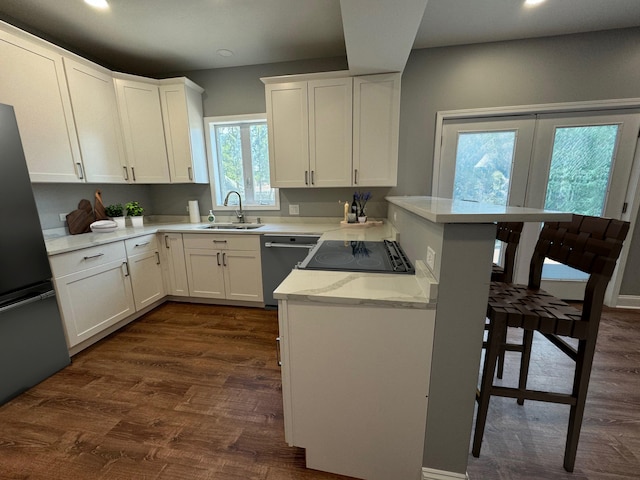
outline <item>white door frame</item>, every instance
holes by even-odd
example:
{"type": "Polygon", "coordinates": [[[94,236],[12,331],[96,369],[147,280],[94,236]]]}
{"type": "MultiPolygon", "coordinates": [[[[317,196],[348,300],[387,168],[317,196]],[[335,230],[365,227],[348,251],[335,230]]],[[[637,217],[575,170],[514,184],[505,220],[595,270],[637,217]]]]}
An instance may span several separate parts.
{"type": "MultiPolygon", "coordinates": [[[[627,99],[620,99],[529,105],[454,110],[437,112],[436,118],[432,181],[432,196],[438,196],[439,188],[441,144],[443,124],[444,120],[471,118],[551,113],[572,113],[586,111],[635,109],[640,108],[640,98],[631,98],[627,99]]],[[[607,290],[604,301],[605,305],[615,307],[618,302],[620,287],[624,273],[631,241],[640,204],[640,190],[639,186],[640,176],[640,138],[637,143],[635,157],[626,197],[627,211],[620,218],[631,223],[629,232],[623,247],[617,266],[607,290]]]]}

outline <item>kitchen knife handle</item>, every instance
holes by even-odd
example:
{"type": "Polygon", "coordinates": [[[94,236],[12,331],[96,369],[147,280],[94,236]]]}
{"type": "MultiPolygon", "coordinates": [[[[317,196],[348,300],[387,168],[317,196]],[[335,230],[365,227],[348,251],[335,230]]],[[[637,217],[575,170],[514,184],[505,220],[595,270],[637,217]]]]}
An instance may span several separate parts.
{"type": "Polygon", "coordinates": [[[281,337],[277,337],[276,340],[277,361],[277,363],[278,366],[282,366],[281,353],[281,346],[280,348],[281,337]]]}

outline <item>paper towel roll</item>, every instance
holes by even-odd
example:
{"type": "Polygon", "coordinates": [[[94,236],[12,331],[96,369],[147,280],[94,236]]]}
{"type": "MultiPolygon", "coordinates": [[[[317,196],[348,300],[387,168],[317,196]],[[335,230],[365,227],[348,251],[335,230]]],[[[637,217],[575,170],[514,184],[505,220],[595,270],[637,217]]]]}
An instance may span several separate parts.
{"type": "Polygon", "coordinates": [[[190,201],[188,202],[190,221],[192,223],[200,223],[201,221],[199,209],[198,201],[190,201]]]}

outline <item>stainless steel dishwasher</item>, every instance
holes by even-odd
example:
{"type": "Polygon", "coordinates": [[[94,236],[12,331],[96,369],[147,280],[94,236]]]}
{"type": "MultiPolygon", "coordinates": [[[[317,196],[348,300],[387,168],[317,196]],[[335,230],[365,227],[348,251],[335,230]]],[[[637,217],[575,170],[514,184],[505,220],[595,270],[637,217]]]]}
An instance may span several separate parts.
{"type": "Polygon", "coordinates": [[[303,261],[310,251],[317,243],[320,235],[275,235],[263,235],[261,239],[261,254],[263,285],[263,290],[265,307],[270,308],[277,307],[277,300],[274,299],[273,292],[278,286],[298,263],[303,261]]]}

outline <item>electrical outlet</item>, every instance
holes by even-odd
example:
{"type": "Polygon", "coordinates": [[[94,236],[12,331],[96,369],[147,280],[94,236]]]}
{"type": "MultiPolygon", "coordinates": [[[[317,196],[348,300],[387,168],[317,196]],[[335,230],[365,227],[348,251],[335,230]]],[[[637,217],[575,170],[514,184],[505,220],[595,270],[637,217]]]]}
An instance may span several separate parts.
{"type": "Polygon", "coordinates": [[[66,215],[66,213],[62,213],[60,214],[59,215],[59,220],[63,222],[67,221],[66,220],[67,213],[66,215]]]}
{"type": "Polygon", "coordinates": [[[435,268],[435,260],[436,254],[434,250],[430,247],[427,247],[427,252],[426,261],[427,265],[431,270],[433,272],[435,268]]]}
{"type": "Polygon", "coordinates": [[[295,204],[297,205],[290,204],[289,207],[289,214],[292,215],[299,215],[299,205],[295,204]]]}

